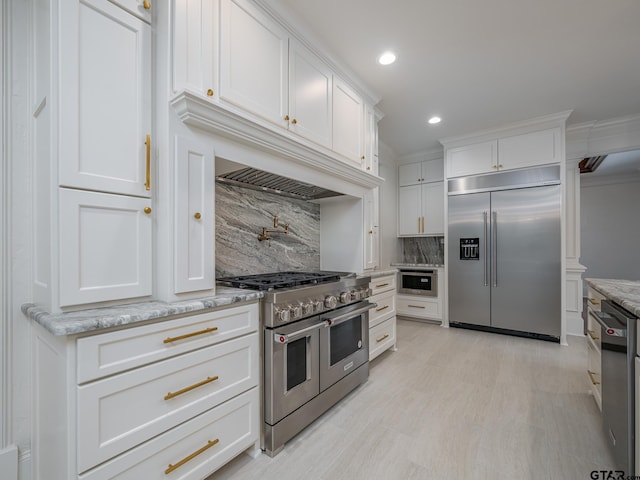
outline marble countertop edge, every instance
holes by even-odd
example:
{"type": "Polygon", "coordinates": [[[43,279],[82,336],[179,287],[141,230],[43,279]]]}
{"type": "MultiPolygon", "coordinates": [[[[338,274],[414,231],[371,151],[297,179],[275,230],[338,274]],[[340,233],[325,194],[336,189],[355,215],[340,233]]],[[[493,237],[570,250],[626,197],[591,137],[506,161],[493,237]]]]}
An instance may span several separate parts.
{"type": "Polygon", "coordinates": [[[25,316],[39,324],[55,336],[73,335],[123,325],[129,325],[150,320],[161,320],[176,315],[197,312],[202,312],[211,309],[249,301],[258,300],[264,296],[263,292],[223,287],[218,287],[216,295],[169,303],[155,300],[129,304],[52,314],[40,306],[30,303],[22,305],[21,309],[25,316]]]}
{"type": "Polygon", "coordinates": [[[586,278],[585,282],[603,295],[637,316],[640,317],[640,281],[617,279],[608,279],[586,278]]]}

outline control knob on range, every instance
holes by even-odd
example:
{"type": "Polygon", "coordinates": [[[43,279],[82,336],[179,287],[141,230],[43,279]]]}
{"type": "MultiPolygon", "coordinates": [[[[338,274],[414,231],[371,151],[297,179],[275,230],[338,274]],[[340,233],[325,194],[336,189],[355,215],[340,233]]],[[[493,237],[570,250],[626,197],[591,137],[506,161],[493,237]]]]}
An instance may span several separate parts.
{"type": "Polygon", "coordinates": [[[334,295],[330,295],[324,298],[324,306],[325,304],[326,308],[332,309],[336,307],[337,303],[337,299],[334,295]]]}
{"type": "Polygon", "coordinates": [[[300,317],[302,314],[302,307],[299,303],[298,305],[291,305],[290,307],[291,317],[295,318],[296,317],[300,317]]]}
{"type": "Polygon", "coordinates": [[[314,303],[311,301],[304,303],[301,305],[302,309],[302,313],[305,315],[309,315],[309,314],[313,313],[314,309],[314,303]]]}
{"type": "Polygon", "coordinates": [[[315,300],[314,302],[313,300],[314,312],[314,313],[318,313],[322,312],[324,305],[322,301],[323,300],[315,300]]]}
{"type": "Polygon", "coordinates": [[[290,318],[290,310],[288,309],[281,309],[277,307],[276,306],[275,313],[276,319],[281,322],[288,322],[290,318]]]}
{"type": "Polygon", "coordinates": [[[351,298],[351,296],[349,292],[341,292],[339,296],[339,299],[341,303],[345,304],[350,302],[351,298]]]}

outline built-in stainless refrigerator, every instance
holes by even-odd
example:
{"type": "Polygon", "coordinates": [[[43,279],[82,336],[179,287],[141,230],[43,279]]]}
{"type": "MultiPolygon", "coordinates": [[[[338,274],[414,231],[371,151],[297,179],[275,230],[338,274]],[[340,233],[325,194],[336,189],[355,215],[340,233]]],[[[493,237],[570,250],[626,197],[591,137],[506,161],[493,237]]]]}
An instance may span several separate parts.
{"type": "Polygon", "coordinates": [[[561,327],[561,192],[559,166],[539,168],[448,180],[448,233],[449,323],[454,326],[465,326],[515,334],[521,334],[553,340],[559,340],[561,327]]]}

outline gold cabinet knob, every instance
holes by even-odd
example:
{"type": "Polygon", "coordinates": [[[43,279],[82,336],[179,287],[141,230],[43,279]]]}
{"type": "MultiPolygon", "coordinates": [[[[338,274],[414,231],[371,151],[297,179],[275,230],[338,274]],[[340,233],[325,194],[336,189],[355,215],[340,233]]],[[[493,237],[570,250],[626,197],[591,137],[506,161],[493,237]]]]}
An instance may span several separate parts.
{"type": "Polygon", "coordinates": [[[499,168],[503,168],[503,164],[499,164],[498,167],[499,168]]]}
{"type": "Polygon", "coordinates": [[[497,168],[497,165],[492,165],[492,168],[495,169],[497,168]]]}
{"type": "Polygon", "coordinates": [[[367,166],[366,170],[371,170],[371,167],[369,166],[367,166]]]}
{"type": "Polygon", "coordinates": [[[296,123],[297,125],[297,119],[293,118],[295,119],[292,119],[291,123],[295,125],[296,123]]]}
{"type": "Polygon", "coordinates": [[[149,10],[150,10],[151,6],[150,2],[148,0],[144,0],[143,5],[144,9],[149,10]]]}
{"type": "Polygon", "coordinates": [[[201,214],[200,212],[196,212],[194,215],[194,218],[198,220],[202,219],[201,218],[201,214]]]}
{"type": "Polygon", "coordinates": [[[143,210],[145,214],[150,214],[152,211],[151,207],[145,207],[143,210]]]}
{"type": "Polygon", "coordinates": [[[213,89],[208,89],[207,92],[207,96],[211,97],[212,95],[213,97],[214,93],[213,89]]]}
{"type": "Polygon", "coordinates": [[[289,121],[290,119],[289,115],[285,115],[284,119],[285,121],[289,121]]]}
{"type": "Polygon", "coordinates": [[[369,234],[373,234],[373,230],[369,230],[368,234],[369,232],[369,234]]]}

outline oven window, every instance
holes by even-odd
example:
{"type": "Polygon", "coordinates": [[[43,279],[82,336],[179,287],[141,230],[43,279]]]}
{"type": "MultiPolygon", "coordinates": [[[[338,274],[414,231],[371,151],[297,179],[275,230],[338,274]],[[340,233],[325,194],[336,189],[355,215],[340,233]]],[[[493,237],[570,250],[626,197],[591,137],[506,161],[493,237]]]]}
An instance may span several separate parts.
{"type": "Polygon", "coordinates": [[[358,315],[351,319],[330,328],[330,365],[332,366],[356,352],[362,347],[362,315],[358,315]]]}
{"type": "Polygon", "coordinates": [[[432,277],[429,275],[422,276],[422,275],[417,276],[413,275],[402,275],[402,288],[408,289],[419,290],[432,291],[432,277]]]}
{"type": "Polygon", "coordinates": [[[308,337],[304,337],[298,340],[287,343],[287,351],[286,355],[287,367],[287,383],[286,390],[289,391],[307,380],[307,341],[308,337]]]}

